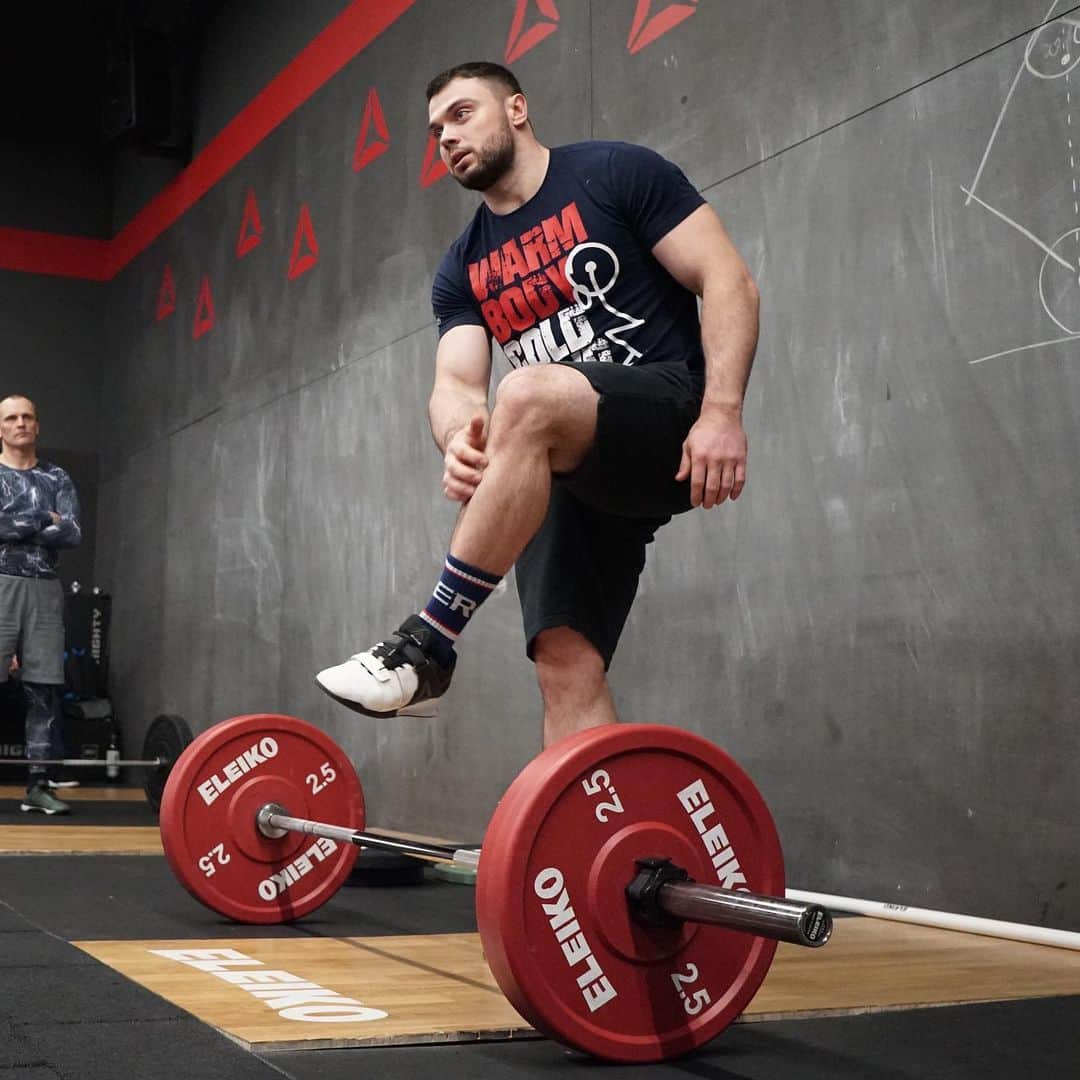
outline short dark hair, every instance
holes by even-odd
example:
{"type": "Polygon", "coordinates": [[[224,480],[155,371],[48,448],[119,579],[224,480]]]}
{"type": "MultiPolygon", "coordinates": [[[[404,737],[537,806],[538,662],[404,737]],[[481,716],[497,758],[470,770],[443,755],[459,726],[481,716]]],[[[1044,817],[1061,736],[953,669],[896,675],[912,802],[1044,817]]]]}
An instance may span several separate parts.
{"type": "Polygon", "coordinates": [[[429,102],[453,80],[459,78],[477,78],[500,84],[510,94],[523,94],[523,90],[514,74],[504,66],[491,62],[477,61],[456,65],[435,76],[429,83],[426,89],[426,97],[429,102]]]}

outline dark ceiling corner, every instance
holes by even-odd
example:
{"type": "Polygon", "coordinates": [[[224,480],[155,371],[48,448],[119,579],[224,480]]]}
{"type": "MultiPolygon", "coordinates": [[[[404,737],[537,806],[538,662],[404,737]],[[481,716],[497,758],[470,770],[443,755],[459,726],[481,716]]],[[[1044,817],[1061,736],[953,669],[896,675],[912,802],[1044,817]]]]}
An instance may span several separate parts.
{"type": "Polygon", "coordinates": [[[223,5],[223,0],[63,0],[51,3],[5,4],[0,25],[0,140],[18,144],[73,144],[104,146],[128,136],[142,151],[173,153],[190,137],[189,95],[202,35],[208,22],[223,5]],[[116,65],[132,61],[132,41],[139,41],[140,79],[134,81],[116,65]],[[143,95],[126,114],[123,98],[129,89],[143,95]],[[162,118],[162,107],[167,111],[167,124],[162,118]],[[161,93],[169,94],[163,107],[161,93]]]}

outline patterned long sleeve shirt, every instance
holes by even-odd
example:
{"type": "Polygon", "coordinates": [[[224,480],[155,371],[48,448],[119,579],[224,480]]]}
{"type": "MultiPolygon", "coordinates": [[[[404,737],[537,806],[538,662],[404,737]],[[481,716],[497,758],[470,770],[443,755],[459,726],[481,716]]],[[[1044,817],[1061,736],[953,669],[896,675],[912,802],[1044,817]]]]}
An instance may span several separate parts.
{"type": "Polygon", "coordinates": [[[74,485],[65,470],[40,459],[32,469],[22,470],[0,464],[0,575],[55,579],[60,549],[77,547],[81,542],[80,507],[74,485]],[[50,512],[55,512],[61,520],[55,523],[50,512]]]}

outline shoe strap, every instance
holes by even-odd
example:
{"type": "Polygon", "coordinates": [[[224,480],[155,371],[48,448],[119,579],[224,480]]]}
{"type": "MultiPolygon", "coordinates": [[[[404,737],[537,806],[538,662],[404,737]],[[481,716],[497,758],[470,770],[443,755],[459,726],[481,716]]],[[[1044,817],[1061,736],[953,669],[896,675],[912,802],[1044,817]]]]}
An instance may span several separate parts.
{"type": "Polygon", "coordinates": [[[383,641],[371,650],[371,654],[379,659],[388,671],[408,663],[417,670],[429,662],[429,657],[424,651],[418,638],[400,629],[394,631],[395,642],[383,641]]]}

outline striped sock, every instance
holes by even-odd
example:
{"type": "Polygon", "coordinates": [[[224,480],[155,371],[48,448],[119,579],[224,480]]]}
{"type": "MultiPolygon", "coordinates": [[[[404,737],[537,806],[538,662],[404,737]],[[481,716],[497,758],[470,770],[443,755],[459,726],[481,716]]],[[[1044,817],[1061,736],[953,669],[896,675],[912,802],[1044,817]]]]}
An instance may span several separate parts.
{"type": "Polygon", "coordinates": [[[419,616],[452,646],[475,611],[492,592],[501,579],[497,576],[472,566],[448,554],[440,578],[435,587],[432,597],[419,616]]]}

